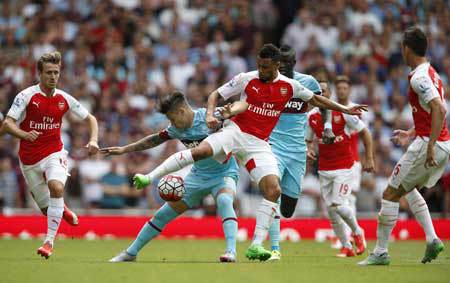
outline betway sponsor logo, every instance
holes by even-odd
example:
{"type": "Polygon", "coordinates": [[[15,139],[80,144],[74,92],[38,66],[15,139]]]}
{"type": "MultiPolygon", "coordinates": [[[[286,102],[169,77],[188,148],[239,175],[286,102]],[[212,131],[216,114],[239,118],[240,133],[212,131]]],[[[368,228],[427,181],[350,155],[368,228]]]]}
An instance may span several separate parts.
{"type": "Polygon", "coordinates": [[[248,110],[257,114],[270,117],[276,117],[280,116],[281,112],[281,111],[273,109],[274,105],[269,103],[265,103],[264,102],[263,107],[259,107],[252,104],[249,104],[248,110]]]}
{"type": "Polygon", "coordinates": [[[288,102],[285,107],[288,108],[294,109],[298,111],[300,111],[303,105],[303,102],[293,101],[292,100],[288,102]]]}
{"type": "Polygon", "coordinates": [[[30,121],[29,127],[33,130],[49,130],[58,129],[61,127],[61,123],[59,122],[53,123],[54,119],[55,118],[44,116],[42,122],[30,121]]]}

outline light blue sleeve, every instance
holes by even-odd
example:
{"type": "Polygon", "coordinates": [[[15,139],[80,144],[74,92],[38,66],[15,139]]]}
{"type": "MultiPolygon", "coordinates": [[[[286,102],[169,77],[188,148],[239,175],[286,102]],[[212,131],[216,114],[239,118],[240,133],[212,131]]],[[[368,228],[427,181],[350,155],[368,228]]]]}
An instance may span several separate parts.
{"type": "Polygon", "coordinates": [[[178,139],[178,132],[175,128],[174,126],[170,125],[165,129],[165,130],[170,139],[178,139]]]}
{"type": "Polygon", "coordinates": [[[309,77],[306,84],[306,82],[304,83],[305,87],[306,87],[316,94],[321,94],[322,92],[319,82],[314,78],[315,77],[310,76],[309,77]]]}

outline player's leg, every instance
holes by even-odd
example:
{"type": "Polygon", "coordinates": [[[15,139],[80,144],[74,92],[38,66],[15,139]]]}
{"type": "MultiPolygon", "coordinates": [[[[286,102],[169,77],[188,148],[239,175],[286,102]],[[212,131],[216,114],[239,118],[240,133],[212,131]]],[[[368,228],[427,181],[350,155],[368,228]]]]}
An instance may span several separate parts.
{"type": "MultiPolygon", "coordinates": [[[[50,198],[50,193],[47,184],[44,182],[29,190],[34,200],[41,211],[43,215],[47,216],[47,212],[49,204],[50,198]]],[[[76,226],[79,224],[78,216],[66,206],[68,205],[64,205],[63,218],[69,225],[76,226]]]]}
{"type": "MultiPolygon", "coordinates": [[[[334,184],[333,191],[333,205],[336,212],[350,228],[352,232],[353,237],[355,241],[356,248],[356,252],[358,255],[363,253],[365,251],[366,243],[363,231],[359,225],[357,221],[356,216],[353,209],[350,205],[349,198],[351,195],[352,190],[355,183],[352,179],[354,170],[350,169],[343,170],[338,170],[333,183],[334,184]]],[[[349,234],[345,228],[344,224],[344,232],[348,237],[349,234]]]]}
{"type": "Polygon", "coordinates": [[[290,218],[294,214],[296,206],[302,190],[301,184],[305,173],[306,167],[306,151],[304,152],[300,152],[295,156],[299,159],[288,159],[286,162],[286,169],[287,173],[283,177],[281,181],[281,186],[282,190],[280,210],[283,217],[290,218]]]}
{"type": "MultiPolygon", "coordinates": [[[[426,246],[425,254],[421,261],[423,263],[431,262],[432,260],[437,258],[438,254],[443,251],[444,247],[442,242],[436,234],[429,211],[427,204],[421,194],[415,189],[413,189],[404,196],[408,202],[410,209],[425,232],[427,245],[426,246]]],[[[422,187],[432,188],[442,176],[449,158],[449,154],[437,145],[435,147],[435,159],[438,163],[437,167],[429,168],[429,175],[422,187]]]]}
{"type": "Polygon", "coordinates": [[[263,197],[263,198],[256,212],[256,222],[254,234],[252,242],[246,253],[246,257],[252,260],[257,259],[264,261],[270,258],[271,252],[263,248],[262,244],[266,237],[270,226],[273,222],[277,212],[278,204],[277,202],[281,192],[281,188],[278,179],[278,170],[275,165],[273,173],[260,178],[259,187],[263,197]]]}
{"type": "Polygon", "coordinates": [[[157,211],[151,220],[144,224],[136,238],[128,248],[120,253],[116,256],[109,260],[109,262],[122,262],[135,261],[138,253],[145,245],[160,234],[166,225],[187,210],[188,206],[181,200],[176,202],[167,202],[160,208],[157,211]]]}
{"type": "MultiPolygon", "coordinates": [[[[269,260],[274,261],[281,259],[280,246],[279,242],[280,240],[280,222],[281,218],[280,213],[280,205],[282,195],[278,201],[277,200],[278,204],[277,211],[274,217],[273,223],[269,226],[269,237],[271,246],[272,254],[269,260]]],[[[288,172],[287,172],[284,160],[280,155],[276,155],[278,163],[279,173],[281,177],[282,183],[285,178],[288,172]]]]}
{"type": "MultiPolygon", "coordinates": [[[[191,149],[187,149],[173,154],[151,172],[146,175],[142,175],[138,174],[139,178],[143,179],[142,186],[144,186],[149,184],[156,180],[160,179],[161,177],[179,170],[197,161],[205,159],[213,156],[221,161],[225,161],[225,156],[232,150],[227,150],[232,147],[233,141],[233,136],[236,131],[241,131],[236,126],[230,125],[227,127],[223,128],[223,130],[210,135],[197,146],[191,149]],[[225,150],[227,154],[223,154],[225,150]]],[[[141,186],[139,183],[138,186],[141,186]]]]}
{"type": "Polygon", "coordinates": [[[336,256],[343,257],[354,256],[353,248],[349,240],[348,236],[345,232],[345,223],[342,218],[337,211],[337,202],[340,202],[337,198],[338,194],[338,189],[336,189],[335,183],[336,173],[328,171],[319,171],[319,177],[321,192],[322,197],[325,203],[330,221],[331,226],[335,234],[343,246],[340,253],[336,256]]]}
{"type": "Polygon", "coordinates": [[[63,196],[64,192],[64,188],[68,173],[67,170],[67,154],[64,152],[60,152],[52,155],[44,162],[39,165],[41,168],[47,181],[47,185],[50,193],[50,196],[47,211],[47,234],[43,245],[38,250],[38,254],[46,258],[52,255],[54,243],[64,210],[64,201],[63,196]]]}
{"type": "Polygon", "coordinates": [[[234,199],[236,192],[236,180],[230,177],[225,177],[221,183],[215,188],[213,188],[212,193],[215,197],[217,206],[217,214],[221,217],[224,234],[226,242],[226,247],[225,254],[220,256],[220,262],[236,262],[236,239],[238,228],[237,217],[233,205],[234,199]]]}

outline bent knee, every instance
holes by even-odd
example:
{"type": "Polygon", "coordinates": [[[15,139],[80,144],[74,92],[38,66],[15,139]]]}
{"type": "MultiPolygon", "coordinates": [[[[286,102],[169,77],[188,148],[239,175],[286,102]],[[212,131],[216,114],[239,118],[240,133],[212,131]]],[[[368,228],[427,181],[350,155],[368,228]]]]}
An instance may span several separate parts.
{"type": "Polygon", "coordinates": [[[388,186],[384,192],[382,198],[385,200],[394,202],[398,202],[405,192],[403,188],[401,186],[398,188],[397,189],[390,186],[388,186]]]}
{"type": "Polygon", "coordinates": [[[213,156],[213,150],[211,146],[205,141],[204,141],[200,143],[200,145],[191,149],[191,153],[194,160],[195,161],[201,160],[213,156]]]}

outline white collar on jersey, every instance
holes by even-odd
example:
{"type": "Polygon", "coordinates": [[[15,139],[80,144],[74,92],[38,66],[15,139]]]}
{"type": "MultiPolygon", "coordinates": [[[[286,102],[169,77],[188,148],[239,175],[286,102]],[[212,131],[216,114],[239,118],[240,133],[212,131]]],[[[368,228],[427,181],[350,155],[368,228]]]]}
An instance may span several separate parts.
{"type": "Polygon", "coordinates": [[[415,66],[417,67],[408,74],[412,75],[420,69],[423,68],[428,68],[430,64],[430,62],[426,61],[428,62],[425,62],[417,66],[415,66]]]}
{"type": "MultiPolygon", "coordinates": [[[[44,91],[40,88],[40,83],[39,83],[36,85],[40,94],[47,97],[47,96],[44,91]]],[[[56,87],[53,91],[52,96],[53,97],[55,96],[56,92],[56,87]]]]}

